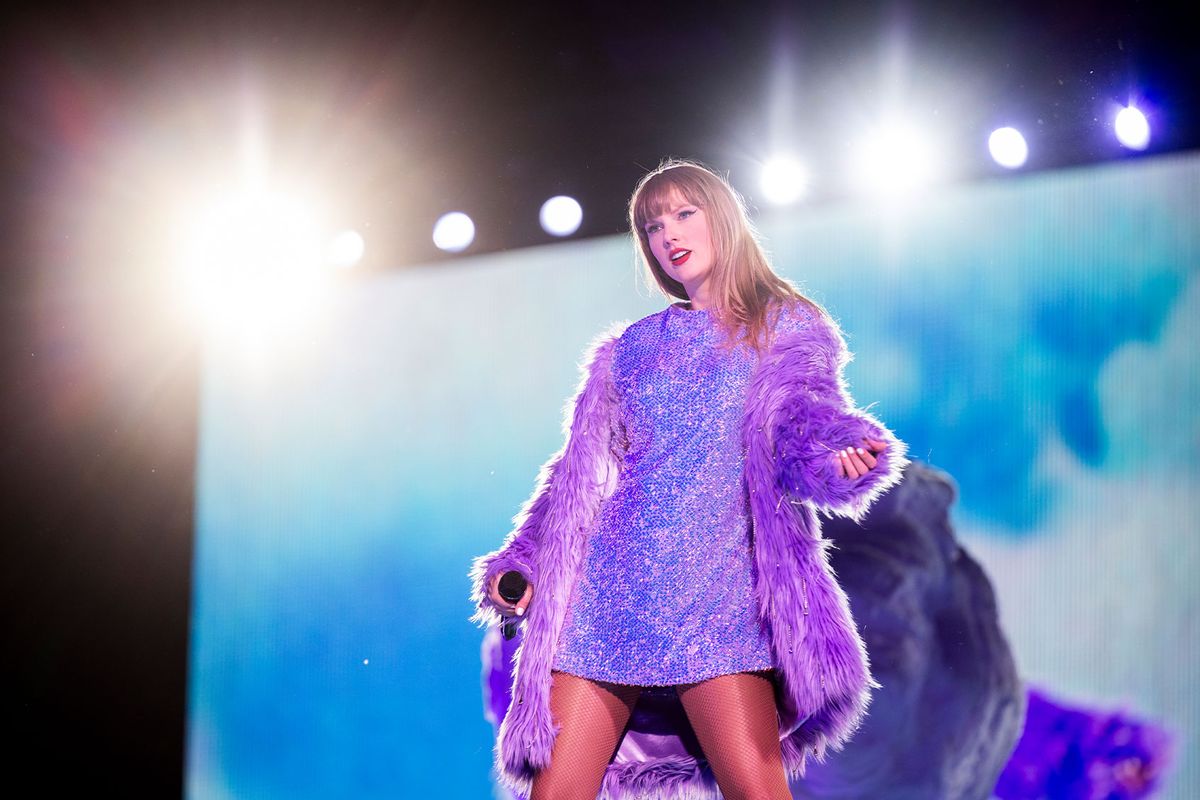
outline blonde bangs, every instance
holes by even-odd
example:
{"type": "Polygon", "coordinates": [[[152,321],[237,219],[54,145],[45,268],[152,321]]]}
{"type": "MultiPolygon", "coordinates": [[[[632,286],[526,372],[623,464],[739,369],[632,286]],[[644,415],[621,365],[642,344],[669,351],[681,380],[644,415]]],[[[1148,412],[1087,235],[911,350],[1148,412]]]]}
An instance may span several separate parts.
{"type": "Polygon", "coordinates": [[[662,216],[671,209],[671,199],[677,193],[684,201],[704,208],[708,207],[708,195],[701,181],[695,176],[687,174],[687,170],[677,170],[655,174],[638,190],[633,209],[633,223],[638,232],[644,232],[645,225],[652,219],[662,216]]]}

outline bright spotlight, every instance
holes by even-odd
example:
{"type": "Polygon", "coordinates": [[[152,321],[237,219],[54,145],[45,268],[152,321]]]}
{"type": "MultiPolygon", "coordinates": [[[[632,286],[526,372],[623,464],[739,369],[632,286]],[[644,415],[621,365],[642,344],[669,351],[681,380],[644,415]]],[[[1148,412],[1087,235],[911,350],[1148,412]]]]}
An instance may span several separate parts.
{"type": "Polygon", "coordinates": [[[1131,105],[1121,109],[1115,120],[1115,129],[1116,135],[1121,144],[1130,149],[1142,150],[1147,147],[1150,136],[1150,131],[1147,119],[1141,111],[1131,105]]]}
{"type": "Polygon", "coordinates": [[[354,230],[344,230],[333,237],[328,246],[326,255],[329,263],[339,268],[348,268],[356,264],[363,256],[365,249],[365,243],[363,237],[354,230]]]}
{"type": "Polygon", "coordinates": [[[459,252],[467,248],[473,241],[475,234],[475,225],[469,216],[461,212],[450,212],[439,218],[434,227],[433,234],[433,241],[439,249],[450,252],[459,252]]]}
{"type": "Polygon", "coordinates": [[[190,300],[210,329],[259,334],[304,318],[320,295],[327,276],[322,264],[321,229],[311,207],[297,198],[279,192],[245,191],[215,202],[192,217],[181,254],[184,282],[190,300]]]}
{"type": "Polygon", "coordinates": [[[779,156],[768,160],[762,167],[760,184],[763,194],[770,203],[781,205],[790,204],[802,198],[807,192],[809,185],[808,171],[801,162],[789,156],[779,156]]]}
{"type": "Polygon", "coordinates": [[[857,149],[858,159],[852,171],[854,184],[858,190],[884,196],[899,196],[931,183],[941,175],[939,149],[926,133],[904,123],[896,123],[879,128],[864,137],[857,149]]]}
{"type": "Polygon", "coordinates": [[[579,229],[582,219],[582,209],[579,203],[573,198],[566,196],[556,196],[547,200],[541,207],[539,217],[542,228],[548,233],[555,236],[568,236],[574,233],[579,229]]]}
{"type": "Polygon", "coordinates": [[[1003,127],[994,131],[989,137],[988,144],[989,150],[993,158],[999,165],[1011,169],[1019,168],[1025,164],[1028,154],[1027,142],[1019,131],[1011,127],[1003,127]]]}

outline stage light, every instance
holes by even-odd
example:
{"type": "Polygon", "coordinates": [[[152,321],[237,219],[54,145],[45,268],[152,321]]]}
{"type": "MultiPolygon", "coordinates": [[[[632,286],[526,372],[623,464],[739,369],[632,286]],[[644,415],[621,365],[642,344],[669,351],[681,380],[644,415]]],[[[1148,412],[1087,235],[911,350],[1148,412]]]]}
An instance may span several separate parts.
{"type": "Polygon", "coordinates": [[[1135,107],[1131,105],[1121,109],[1116,116],[1114,125],[1116,135],[1120,143],[1129,149],[1142,150],[1148,146],[1150,131],[1147,119],[1142,112],[1135,107]]]}
{"type": "Polygon", "coordinates": [[[576,200],[567,196],[556,196],[547,200],[540,209],[539,218],[542,228],[548,233],[555,236],[568,236],[574,233],[579,229],[582,219],[582,208],[576,200]]]}
{"type": "Polygon", "coordinates": [[[433,241],[438,248],[448,252],[459,252],[466,249],[473,241],[475,234],[475,225],[469,216],[461,212],[450,212],[439,218],[434,227],[433,234],[433,241]]]}
{"type": "Polygon", "coordinates": [[[930,136],[909,123],[897,122],[884,125],[865,135],[855,150],[858,157],[851,170],[853,187],[858,191],[885,197],[899,197],[929,184],[942,175],[941,163],[937,155],[941,150],[930,136]]]}
{"type": "Polygon", "coordinates": [[[344,230],[336,235],[330,242],[327,249],[327,260],[334,266],[340,268],[348,268],[356,264],[363,256],[365,249],[365,243],[363,237],[354,230],[344,230]]]}
{"type": "Polygon", "coordinates": [[[320,223],[312,205],[294,195],[263,190],[245,190],[208,203],[191,214],[179,264],[184,269],[183,282],[190,302],[209,331],[259,336],[304,318],[321,294],[328,273],[322,262],[323,246],[320,223]]]}
{"type": "Polygon", "coordinates": [[[1027,142],[1019,131],[1011,127],[1002,127],[992,132],[988,141],[989,150],[993,158],[999,165],[1011,169],[1019,168],[1025,164],[1028,154],[1027,142]]]}
{"type": "Polygon", "coordinates": [[[795,202],[805,195],[809,187],[809,177],[807,169],[801,162],[790,156],[776,156],[764,163],[761,174],[760,184],[764,197],[773,204],[784,205],[795,202]]]}

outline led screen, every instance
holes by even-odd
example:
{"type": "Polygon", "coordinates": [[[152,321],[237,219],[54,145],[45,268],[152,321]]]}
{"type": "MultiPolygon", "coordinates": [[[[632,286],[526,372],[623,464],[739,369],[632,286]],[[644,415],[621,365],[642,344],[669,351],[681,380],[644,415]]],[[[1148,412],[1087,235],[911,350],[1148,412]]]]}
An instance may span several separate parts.
{"type": "MultiPolygon", "coordinates": [[[[653,314],[668,302],[642,286],[628,238],[614,237],[455,260],[344,282],[329,294],[321,321],[253,347],[212,346],[207,352],[202,385],[189,695],[187,793],[194,798],[491,797],[492,729],[483,714],[481,632],[467,623],[470,558],[498,547],[544,460],[561,445],[562,410],[586,344],[610,322],[653,314]]],[[[1002,623],[1023,678],[1071,707],[1127,711],[1175,737],[1174,765],[1161,797],[1193,798],[1200,784],[1197,687],[1200,547],[1200,359],[1200,156],[1153,159],[955,187],[896,208],[844,205],[764,211],[755,217],[777,268],[839,318],[855,356],[847,371],[853,394],[909,443],[911,456],[950,475],[960,491],[952,516],[962,545],[982,564],[996,591],[1002,623]]]]}

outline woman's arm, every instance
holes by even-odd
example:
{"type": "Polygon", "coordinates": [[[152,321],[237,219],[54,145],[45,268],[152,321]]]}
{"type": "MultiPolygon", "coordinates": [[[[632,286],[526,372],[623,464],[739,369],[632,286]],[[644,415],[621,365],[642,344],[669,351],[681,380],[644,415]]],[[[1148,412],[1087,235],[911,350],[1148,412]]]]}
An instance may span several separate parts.
{"type": "Polygon", "coordinates": [[[563,424],[564,444],[540,469],[534,491],[513,520],[515,526],[500,549],[476,559],[470,572],[472,599],[476,606],[472,621],[485,625],[500,621],[500,610],[489,596],[489,589],[496,577],[510,570],[519,571],[534,588],[538,584],[539,550],[548,533],[562,532],[563,526],[590,524],[602,500],[612,492],[623,454],[618,418],[617,399],[611,376],[613,348],[627,323],[618,323],[592,340],[583,359],[580,381],[574,394],[564,406],[563,424]]]}
{"type": "Polygon", "coordinates": [[[870,413],[855,406],[842,373],[852,357],[836,324],[822,314],[805,310],[799,324],[786,326],[764,360],[772,389],[767,417],[778,481],[795,500],[809,503],[818,509],[860,521],[876,498],[898,482],[907,460],[906,445],[870,413]],[[850,477],[837,452],[847,447],[863,448],[877,463],[860,475],[850,477]],[[888,443],[877,453],[866,440],[888,443]]]}

